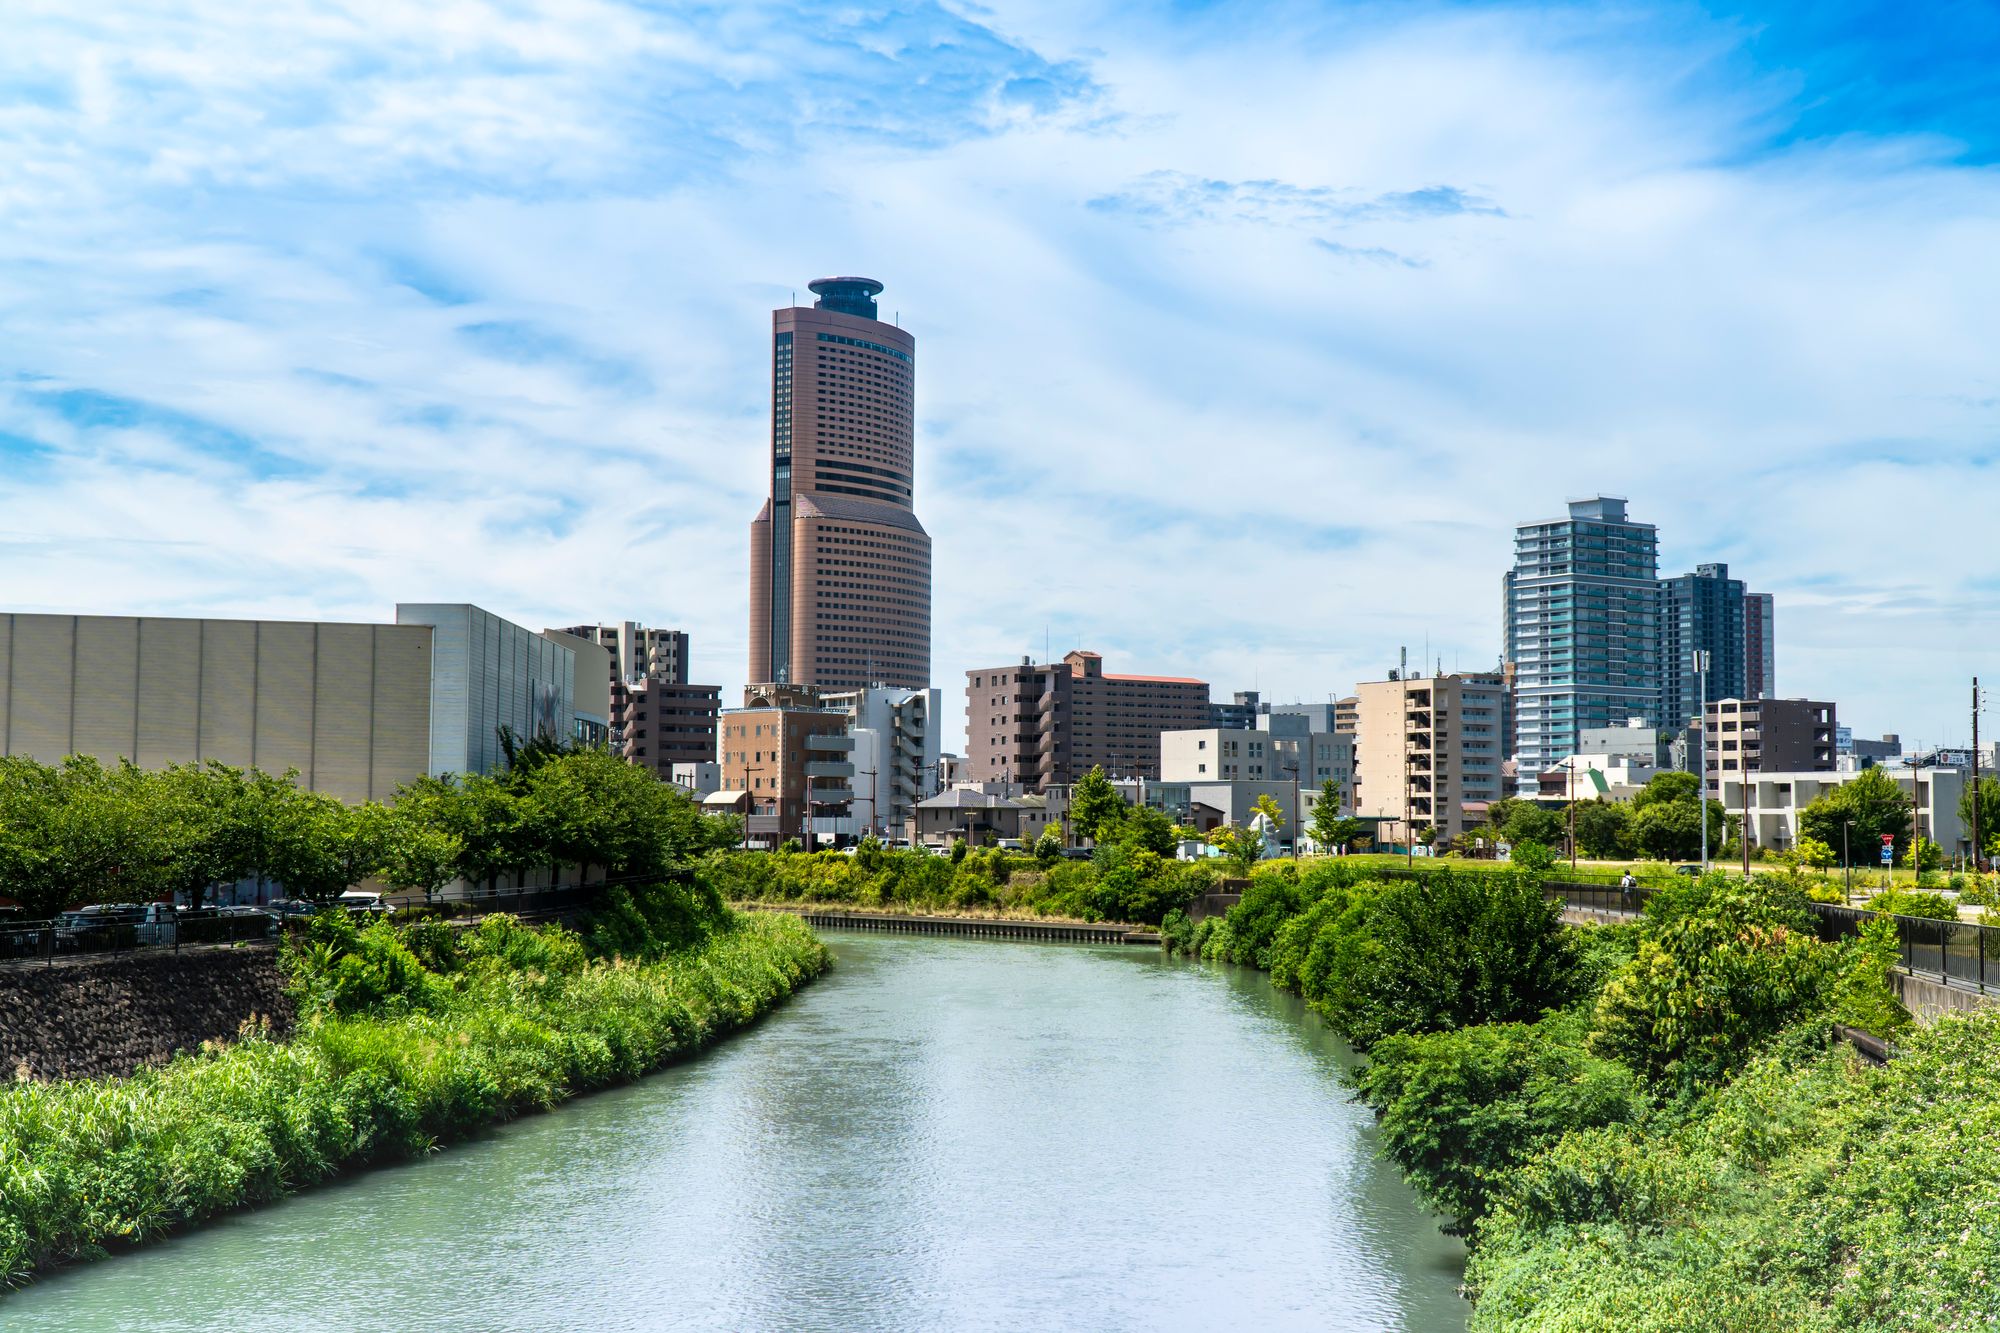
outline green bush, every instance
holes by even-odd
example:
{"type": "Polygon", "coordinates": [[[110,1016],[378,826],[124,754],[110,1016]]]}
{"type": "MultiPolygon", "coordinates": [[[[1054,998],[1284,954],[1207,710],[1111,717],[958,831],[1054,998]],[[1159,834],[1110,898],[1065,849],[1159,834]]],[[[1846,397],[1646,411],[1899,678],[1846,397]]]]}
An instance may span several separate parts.
{"type": "Polygon", "coordinates": [[[1898,888],[1878,893],[1865,904],[1868,910],[1889,914],[1949,921],[1956,921],[1958,917],[1957,901],[1943,894],[1898,888]]]}
{"type": "Polygon", "coordinates": [[[421,1154],[500,1118],[550,1106],[582,1090],[632,1078],[703,1046],[754,1018],[826,966],[826,950],[799,920],[774,914],[726,920],[700,942],[647,963],[584,963],[577,937],[492,916],[464,941],[462,971],[411,980],[417,957],[381,922],[351,932],[336,925],[346,914],[328,912],[319,934],[300,942],[289,965],[305,1003],[302,1027],[288,1045],[255,1034],[119,1079],[0,1084],[0,1287],[18,1284],[39,1269],[100,1254],[106,1246],[142,1242],[237,1207],[270,1200],[369,1161],[421,1154]],[[359,1003],[369,987],[381,993],[373,1010],[359,1003]]]}
{"type": "Polygon", "coordinates": [[[1629,1122],[1642,1116],[1648,1101],[1636,1075],[1625,1066],[1589,1055],[1585,1048],[1587,1020],[1565,1012],[1532,1024],[1477,1025],[1450,1032],[1389,1036],[1371,1048],[1369,1062],[1355,1078],[1361,1099],[1377,1110],[1383,1153],[1398,1165],[1428,1205],[1455,1218],[1458,1231],[1468,1229],[1485,1214],[1491,1193],[1532,1157],[1570,1131],[1629,1122]]]}
{"type": "Polygon", "coordinates": [[[1327,953],[1324,977],[1315,980],[1312,957],[1308,957],[1307,976],[1322,989],[1315,1005],[1342,1036],[1363,1049],[1391,1033],[1443,1030],[1483,1022],[1532,1021],[1546,1009],[1567,1005],[1577,992],[1575,944],[1561,921],[1561,905],[1546,899],[1528,878],[1442,872],[1414,881],[1393,881],[1376,892],[1363,913],[1345,912],[1328,928],[1338,931],[1345,922],[1355,937],[1347,948],[1336,943],[1327,953]]]}
{"type": "Polygon", "coordinates": [[[2000,1230],[1990,1217],[2000,1174],[2000,1013],[1980,1012],[1909,1033],[1901,1057],[1878,1069],[1827,1038],[1823,1024],[1803,1022],[1682,1114],[1571,1135],[1524,1167],[1494,1197],[1467,1270],[1475,1329],[1753,1330],[1834,1332],[1991,1328],[2000,1309],[2000,1230]]]}

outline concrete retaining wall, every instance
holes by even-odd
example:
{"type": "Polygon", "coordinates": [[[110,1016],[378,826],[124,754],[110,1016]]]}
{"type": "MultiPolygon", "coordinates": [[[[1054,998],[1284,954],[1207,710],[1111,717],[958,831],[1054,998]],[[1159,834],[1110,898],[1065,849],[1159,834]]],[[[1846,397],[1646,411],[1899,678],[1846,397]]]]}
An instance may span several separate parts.
{"type": "Polygon", "coordinates": [[[1959,987],[1949,987],[1934,979],[1898,972],[1890,974],[1898,996],[1919,1022],[1929,1022],[1943,1014],[1968,1011],[1986,1006],[2000,999],[2000,995],[1959,987]]]}
{"type": "Polygon", "coordinates": [[[0,1078],[17,1078],[22,1070],[37,1078],[124,1076],[142,1065],[163,1063],[176,1052],[199,1047],[205,1040],[233,1040],[245,1023],[269,1024],[274,1036],[288,1035],[296,1014],[281,985],[273,946],[190,948],[179,953],[157,950],[56,964],[0,967],[0,1078]]]}

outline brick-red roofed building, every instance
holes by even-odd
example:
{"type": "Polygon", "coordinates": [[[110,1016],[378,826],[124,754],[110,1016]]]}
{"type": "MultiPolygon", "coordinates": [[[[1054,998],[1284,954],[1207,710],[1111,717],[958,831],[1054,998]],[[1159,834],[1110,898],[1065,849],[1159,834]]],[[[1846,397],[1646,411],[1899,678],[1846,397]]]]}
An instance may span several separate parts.
{"type": "Polygon", "coordinates": [[[1030,792],[1070,783],[1100,765],[1110,776],[1159,778],[1160,732],[1209,726],[1209,684],[1191,677],[1104,673],[1100,654],[1074,650],[1060,662],[1038,665],[1025,657],[1019,665],[967,672],[967,778],[972,781],[1013,783],[1030,792]]]}

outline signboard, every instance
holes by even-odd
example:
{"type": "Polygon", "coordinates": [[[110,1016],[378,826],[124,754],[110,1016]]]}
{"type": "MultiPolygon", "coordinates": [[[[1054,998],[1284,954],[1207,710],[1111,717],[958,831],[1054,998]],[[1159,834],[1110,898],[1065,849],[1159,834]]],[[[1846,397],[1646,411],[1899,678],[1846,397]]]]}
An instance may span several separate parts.
{"type": "Polygon", "coordinates": [[[1892,864],[1894,857],[1893,843],[1885,842],[1881,849],[1881,862],[1884,866],[1888,866],[1892,864]]]}

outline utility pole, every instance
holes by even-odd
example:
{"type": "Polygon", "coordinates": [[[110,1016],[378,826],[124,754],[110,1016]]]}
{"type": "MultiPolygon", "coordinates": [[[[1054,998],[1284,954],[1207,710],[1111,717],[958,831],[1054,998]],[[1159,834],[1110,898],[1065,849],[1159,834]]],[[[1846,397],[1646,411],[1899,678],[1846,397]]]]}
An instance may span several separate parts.
{"type": "Polygon", "coordinates": [[[1975,676],[1972,681],[1972,717],[1971,721],[1972,751],[1971,771],[1973,796],[1971,804],[1972,822],[1972,857],[1975,877],[1980,873],[1981,841],[1981,812],[1979,729],[1979,689],[1978,680],[1975,676]]]}
{"type": "MultiPolygon", "coordinates": [[[[1741,824],[1739,832],[1739,840],[1741,844],[1743,875],[1747,882],[1750,875],[1750,771],[1748,767],[1747,752],[1743,751],[1739,743],[1739,753],[1742,757],[1739,766],[1741,790],[1741,824]]],[[[1706,827],[1706,805],[1704,800],[1701,812],[1704,832],[1706,827]]]]}
{"type": "MultiPolygon", "coordinates": [[[[1909,853],[1909,861],[1915,878],[1921,878],[1919,849],[1923,838],[1922,832],[1923,806],[1921,779],[1922,742],[1920,740],[1912,756],[1912,794],[1913,836],[1909,853]]],[[[1893,873],[1889,877],[1889,887],[1893,887],[1893,873]]]]}
{"type": "MultiPolygon", "coordinates": [[[[1709,844],[1707,824],[1707,762],[1708,742],[1710,734],[1706,712],[1706,677],[1709,666],[1710,655],[1708,650],[1695,650],[1693,664],[1698,680],[1701,739],[1701,753],[1698,763],[1700,777],[1701,869],[1704,876],[1709,871],[1709,844]]],[[[1720,770],[1718,766],[1718,789],[1720,770]]]]}
{"type": "Polygon", "coordinates": [[[1571,854],[1573,879],[1577,871],[1577,850],[1575,820],[1576,816],[1574,786],[1575,769],[1574,764],[1576,756],[1571,755],[1566,763],[1568,806],[1568,836],[1571,854]]]}

